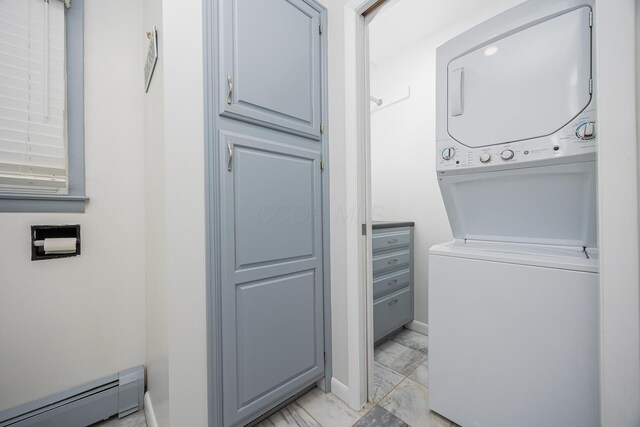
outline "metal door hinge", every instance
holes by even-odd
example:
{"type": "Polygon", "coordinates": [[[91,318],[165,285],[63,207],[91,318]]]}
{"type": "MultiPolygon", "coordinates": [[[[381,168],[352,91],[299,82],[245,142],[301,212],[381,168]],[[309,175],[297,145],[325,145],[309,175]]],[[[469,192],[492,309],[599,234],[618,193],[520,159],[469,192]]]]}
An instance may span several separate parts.
{"type": "Polygon", "coordinates": [[[324,363],[325,362],[326,364],[327,357],[326,356],[326,352],[323,352],[324,363]]]}
{"type": "Polygon", "coordinates": [[[320,132],[322,135],[324,131],[324,127],[323,123],[320,123],[320,132]]]}
{"type": "Polygon", "coordinates": [[[319,34],[322,34],[323,32],[323,28],[321,23],[319,26],[319,34]]]}
{"type": "Polygon", "coordinates": [[[366,236],[366,224],[362,224],[361,227],[361,232],[363,236],[366,236]]]}
{"type": "Polygon", "coordinates": [[[593,92],[593,80],[594,79],[590,78],[589,83],[589,94],[592,94],[593,92]]]}
{"type": "Polygon", "coordinates": [[[321,171],[324,171],[324,162],[322,159],[320,162],[320,167],[321,171]]]}
{"type": "Polygon", "coordinates": [[[593,25],[593,11],[590,11],[589,16],[589,27],[592,27],[593,25]]]}

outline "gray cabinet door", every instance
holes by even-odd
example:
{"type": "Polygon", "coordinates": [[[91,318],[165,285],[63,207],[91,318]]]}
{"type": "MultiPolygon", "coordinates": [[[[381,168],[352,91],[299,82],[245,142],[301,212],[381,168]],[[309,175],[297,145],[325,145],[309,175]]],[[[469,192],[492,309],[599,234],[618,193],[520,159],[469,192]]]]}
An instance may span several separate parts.
{"type": "Polygon", "coordinates": [[[324,375],[322,240],[322,212],[320,154],[319,150],[304,148],[290,142],[300,138],[247,125],[247,134],[221,130],[219,136],[221,160],[222,266],[223,393],[225,426],[242,425],[324,375]]]}
{"type": "Polygon", "coordinates": [[[222,115],[320,140],[321,95],[320,14],[319,5],[301,0],[221,0],[220,45],[220,109],[222,115]]]}

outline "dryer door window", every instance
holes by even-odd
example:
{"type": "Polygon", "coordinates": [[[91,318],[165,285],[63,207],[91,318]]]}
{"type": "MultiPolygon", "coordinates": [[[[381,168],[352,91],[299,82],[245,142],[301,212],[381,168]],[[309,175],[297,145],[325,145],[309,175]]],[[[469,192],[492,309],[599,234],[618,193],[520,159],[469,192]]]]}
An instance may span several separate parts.
{"type": "Polygon", "coordinates": [[[469,147],[483,147],[550,135],[562,128],[578,115],[591,101],[591,42],[590,7],[581,7],[511,34],[453,60],[448,65],[448,131],[451,137],[469,147]]]}

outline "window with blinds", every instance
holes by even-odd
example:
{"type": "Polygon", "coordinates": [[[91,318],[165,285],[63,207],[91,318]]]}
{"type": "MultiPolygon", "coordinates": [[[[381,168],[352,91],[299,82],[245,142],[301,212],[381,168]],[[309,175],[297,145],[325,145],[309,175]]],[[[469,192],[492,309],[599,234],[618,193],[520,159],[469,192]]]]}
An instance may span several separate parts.
{"type": "Polygon", "coordinates": [[[66,127],[65,18],[64,3],[54,0],[50,2],[42,0],[0,0],[0,193],[67,194],[68,182],[66,127]]]}

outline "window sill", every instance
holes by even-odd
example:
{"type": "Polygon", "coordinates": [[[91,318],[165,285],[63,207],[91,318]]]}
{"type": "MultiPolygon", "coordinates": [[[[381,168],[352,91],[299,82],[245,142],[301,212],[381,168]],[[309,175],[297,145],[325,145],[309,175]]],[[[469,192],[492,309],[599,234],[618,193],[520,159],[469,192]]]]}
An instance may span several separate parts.
{"type": "Polygon", "coordinates": [[[86,202],[90,199],[85,196],[63,195],[65,196],[53,195],[10,194],[0,194],[0,212],[18,212],[25,213],[29,212],[40,213],[84,213],[86,202]]]}

